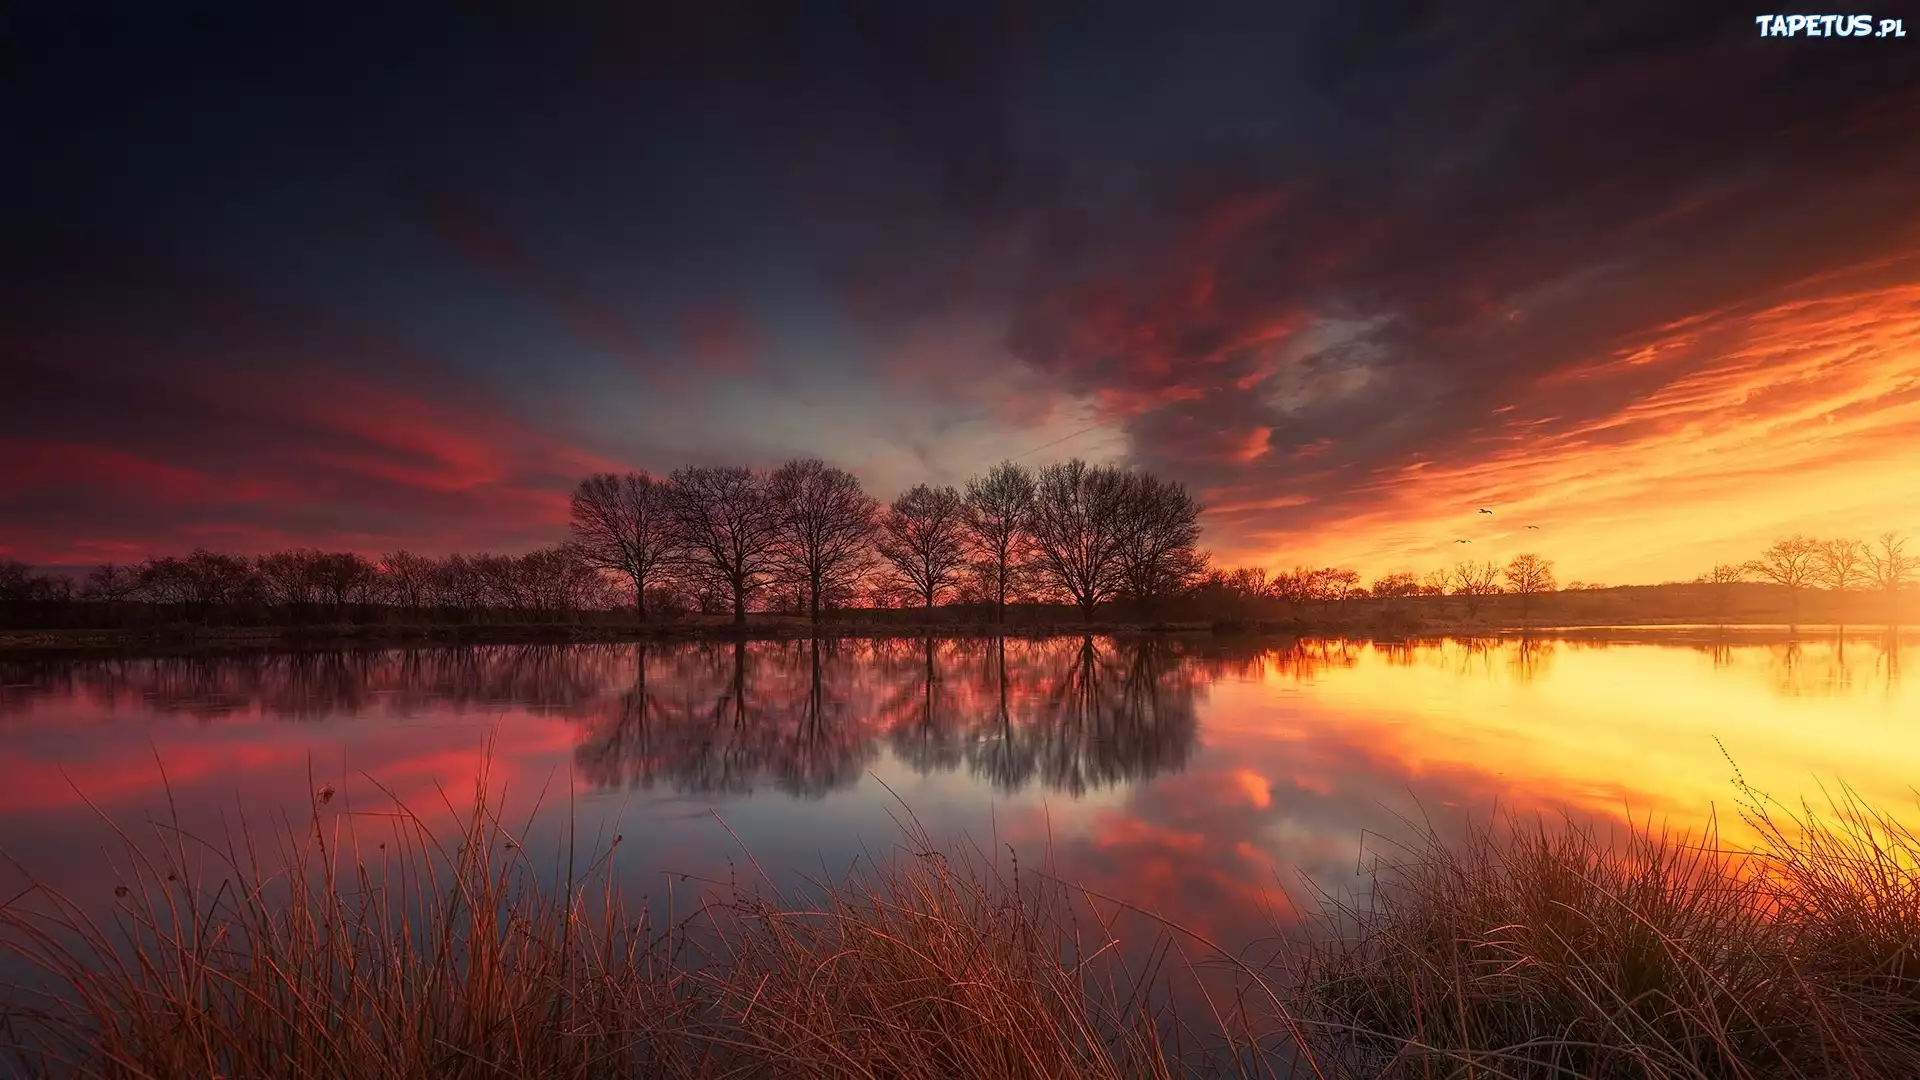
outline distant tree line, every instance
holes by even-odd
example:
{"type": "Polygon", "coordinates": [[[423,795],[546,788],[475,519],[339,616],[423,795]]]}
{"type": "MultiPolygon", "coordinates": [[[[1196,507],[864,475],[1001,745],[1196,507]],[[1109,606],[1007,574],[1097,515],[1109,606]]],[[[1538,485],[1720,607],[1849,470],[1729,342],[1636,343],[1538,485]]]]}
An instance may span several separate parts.
{"type": "MultiPolygon", "coordinates": [[[[1148,616],[1176,598],[1189,617],[1288,610],[1296,617],[1344,618],[1359,600],[1390,612],[1403,603],[1477,618],[1495,597],[1514,597],[1524,620],[1543,594],[1605,588],[1597,584],[1557,584],[1552,560],[1524,552],[1507,561],[1467,560],[1421,575],[1397,571],[1362,585],[1359,572],[1344,567],[1217,568],[1199,547],[1201,505],[1182,485],[1141,470],[1074,460],[1034,468],[1007,460],[958,486],[918,484],[883,505],[850,473],[816,458],[798,458],[769,471],[739,466],[687,466],[662,477],[639,471],[586,476],[571,493],[569,539],[525,554],[424,555],[400,549],[377,557],[299,548],[252,557],[205,551],[97,567],[80,579],[35,572],[19,562],[0,562],[0,625],[72,625],[78,608],[112,624],[142,616],[170,621],[299,624],[384,621],[443,623],[566,621],[625,608],[644,623],[698,612],[744,622],[750,609],[808,615],[851,609],[975,606],[1004,622],[1010,604],[1066,605],[1090,622],[1100,606],[1122,600],[1148,616]]],[[[1785,589],[1794,621],[1805,590],[1884,593],[1890,604],[1920,569],[1899,532],[1868,541],[1789,536],[1744,563],[1720,564],[1698,578],[1723,610],[1731,588],[1743,582],[1767,582],[1785,589]]]]}
{"type": "Polygon", "coordinates": [[[571,493],[569,540],[521,555],[461,554],[437,557],[401,550],[378,556],[299,549],[251,557],[207,551],[97,567],[81,580],[35,572],[21,563],[0,563],[0,617],[14,625],[44,624],[52,612],[79,604],[103,605],[109,618],[136,608],[168,620],[300,623],[359,622],[378,618],[436,622],[551,620],[628,606],[642,622],[694,611],[745,621],[749,609],[802,612],[818,619],[823,611],[856,607],[935,607],[955,602],[989,606],[1002,621],[1010,603],[1070,604],[1088,621],[1100,605],[1123,598],[1147,607],[1189,592],[1207,573],[1208,559],[1198,548],[1202,506],[1182,485],[1141,470],[1070,460],[1037,469],[1006,461],[961,486],[917,484],[883,506],[849,471],[803,457],[768,471],[739,466],[684,467],[662,477],[639,471],[589,475],[571,493]]]}
{"type": "Polygon", "coordinates": [[[1403,571],[1384,575],[1363,587],[1358,571],[1337,567],[1310,568],[1303,566],[1271,575],[1262,566],[1208,571],[1195,590],[1196,595],[1243,602],[1278,601],[1301,613],[1317,608],[1322,613],[1343,612],[1351,602],[1363,600],[1394,601],[1421,598],[1459,598],[1470,617],[1478,614],[1489,597],[1507,594],[1520,598],[1523,617],[1529,613],[1534,597],[1557,590],[1552,561],[1532,553],[1522,553],[1503,566],[1497,562],[1465,560],[1422,576],[1403,571]]]}
{"type": "Polygon", "coordinates": [[[103,608],[110,621],[142,609],[170,622],[286,623],[367,622],[377,610],[426,621],[541,620],[608,606],[614,594],[609,582],[562,545],[516,555],[482,554],[431,557],[400,550],[372,559],[356,553],[294,549],[253,557],[198,550],[184,556],[156,556],[135,564],[103,564],[79,579],[31,573],[22,563],[0,563],[0,608],[13,624],[37,624],[50,611],[85,603],[103,608]]]}
{"type": "Polygon", "coordinates": [[[1802,596],[1810,588],[1839,593],[1879,592],[1891,612],[1900,592],[1911,584],[1920,572],[1920,558],[1906,552],[1908,539],[1895,530],[1879,534],[1872,542],[1851,538],[1815,538],[1800,533],[1778,539],[1755,558],[1744,563],[1719,564],[1697,578],[1695,582],[1715,587],[1716,602],[1723,607],[1731,587],[1744,582],[1768,583],[1784,589],[1788,593],[1791,620],[1798,621],[1802,596]]]}

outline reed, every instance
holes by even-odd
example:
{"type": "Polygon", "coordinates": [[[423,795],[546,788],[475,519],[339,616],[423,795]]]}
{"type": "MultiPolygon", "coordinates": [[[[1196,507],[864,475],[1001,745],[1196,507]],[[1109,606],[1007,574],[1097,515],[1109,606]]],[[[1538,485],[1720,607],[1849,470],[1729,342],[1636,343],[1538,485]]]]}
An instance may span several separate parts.
{"type": "Polygon", "coordinates": [[[1320,923],[1270,960],[1250,965],[1173,922],[1158,927],[1189,967],[1134,966],[1118,946],[1121,904],[972,848],[943,852],[908,813],[893,852],[861,858],[843,877],[783,891],[768,875],[700,884],[698,904],[680,912],[631,906],[616,887],[619,838],[537,859],[524,844],[534,819],[504,820],[484,771],[467,801],[440,794],[447,819],[437,825],[404,806],[348,812],[322,787],[305,815],[204,839],[181,828],[177,814],[120,838],[114,901],[107,915],[39,883],[0,909],[0,948],[39,967],[41,978],[5,1005],[6,1041],[21,1074],[76,1077],[379,1080],[442,1078],[1165,1078],[1226,1074],[1378,1077],[1916,1077],[1920,1068],[1920,837],[1843,789],[1825,810],[1782,807],[1743,787],[1742,814],[1758,844],[1727,851],[1714,830],[1692,837],[1642,827],[1614,834],[1574,821],[1510,821],[1450,840],[1433,831],[1374,871],[1364,900],[1324,899],[1320,923]],[[1209,1023],[1197,1031],[1169,1008],[1168,981],[1224,964],[1238,986],[1230,1001],[1206,998],[1209,1023]]]}
{"type": "Polygon", "coordinates": [[[138,836],[120,832],[120,880],[110,918],[40,884],[0,911],[0,946],[40,968],[39,989],[17,988],[4,1014],[15,1065],[25,1075],[286,1080],[661,1077],[1169,1077],[1173,1069],[1159,1022],[1110,953],[1110,934],[1085,935],[1069,893],[1036,876],[1004,875],[978,852],[957,858],[937,853],[916,821],[906,820],[904,852],[858,864],[845,879],[793,898],[762,882],[716,889],[693,911],[665,918],[628,906],[614,883],[616,836],[582,864],[539,865],[520,841],[532,823],[501,820],[483,774],[455,829],[435,828],[412,811],[325,813],[332,791],[321,789],[306,820],[275,823],[278,851],[255,850],[244,822],[218,844],[185,832],[175,817],[138,836]]]}
{"type": "Polygon", "coordinates": [[[1326,900],[1323,935],[1301,953],[1294,1000],[1303,1029],[1331,1072],[1356,1077],[1758,1078],[1762,1077],[1920,1077],[1920,962],[1912,958],[1920,923],[1920,842],[1890,815],[1869,810],[1844,790],[1827,808],[1781,806],[1742,785],[1741,814],[1760,842],[1738,850],[1725,850],[1714,827],[1693,837],[1640,828],[1619,837],[1571,820],[1516,822],[1446,841],[1430,830],[1400,858],[1378,868],[1365,901],[1326,900]]]}

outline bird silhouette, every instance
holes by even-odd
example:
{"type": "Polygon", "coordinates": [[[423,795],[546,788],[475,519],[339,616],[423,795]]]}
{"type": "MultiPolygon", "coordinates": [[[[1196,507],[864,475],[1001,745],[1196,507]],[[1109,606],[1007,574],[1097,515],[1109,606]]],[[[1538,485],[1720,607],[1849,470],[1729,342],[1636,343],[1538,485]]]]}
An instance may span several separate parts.
{"type": "Polygon", "coordinates": [[[1491,514],[1494,512],[1489,509],[1482,508],[1477,511],[1481,514],[1491,514]]]}
{"type": "Polygon", "coordinates": [[[1538,530],[1540,527],[1536,525],[1529,525],[1525,527],[1528,529],[1538,530]]]}
{"type": "Polygon", "coordinates": [[[1471,543],[1471,540],[1465,539],[1458,539],[1454,542],[1461,544],[1471,543]]]}

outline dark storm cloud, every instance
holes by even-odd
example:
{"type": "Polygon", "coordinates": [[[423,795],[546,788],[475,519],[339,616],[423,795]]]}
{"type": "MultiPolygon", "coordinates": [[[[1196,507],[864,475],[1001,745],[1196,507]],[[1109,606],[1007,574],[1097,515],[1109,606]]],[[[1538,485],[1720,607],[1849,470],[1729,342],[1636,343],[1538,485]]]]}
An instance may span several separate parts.
{"type": "MultiPolygon", "coordinates": [[[[1479,453],[1505,422],[1491,410],[1532,394],[1540,379],[1608,357],[1644,331],[1732,304],[1809,272],[1883,254],[1888,234],[1912,228],[1917,205],[1900,177],[1914,175],[1915,79],[1879,42],[1783,44],[1755,39],[1748,18],[1629,5],[1579,11],[1408,8],[1307,19],[1309,63],[1272,79],[1271,107],[1323,118],[1273,140],[1193,147],[1142,167],[1151,180],[1076,242],[1042,251],[1013,318],[1012,351],[1079,391],[1103,396],[1127,420],[1138,458],[1221,490],[1290,488],[1324,500],[1365,497],[1365,474],[1419,457],[1440,461],[1479,453]],[[1316,475],[1286,453],[1320,446],[1316,475]],[[1271,428],[1264,457],[1242,452],[1271,428]],[[1323,335],[1297,333],[1311,319],[1323,335]]],[[[1673,375],[1657,368],[1635,378],[1579,386],[1552,399],[1557,424],[1572,426],[1618,409],[1673,375]]],[[[1199,68],[1165,77],[1207,78],[1199,68]]],[[[1231,130],[1233,115],[1207,117],[1231,130]]]]}

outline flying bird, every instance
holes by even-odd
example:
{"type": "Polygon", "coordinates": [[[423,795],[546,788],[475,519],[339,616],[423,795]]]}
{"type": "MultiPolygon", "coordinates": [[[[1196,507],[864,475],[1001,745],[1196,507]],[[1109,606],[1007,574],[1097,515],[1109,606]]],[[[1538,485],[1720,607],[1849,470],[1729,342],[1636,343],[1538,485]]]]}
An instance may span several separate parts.
{"type": "Polygon", "coordinates": [[[1467,539],[1458,539],[1454,542],[1464,544],[1471,543],[1471,540],[1467,539]]]}
{"type": "Polygon", "coordinates": [[[1477,511],[1481,514],[1491,514],[1494,512],[1489,509],[1482,508],[1477,511]]]}
{"type": "Polygon", "coordinates": [[[1528,529],[1538,530],[1540,527],[1536,525],[1529,525],[1525,527],[1528,529]]]}

